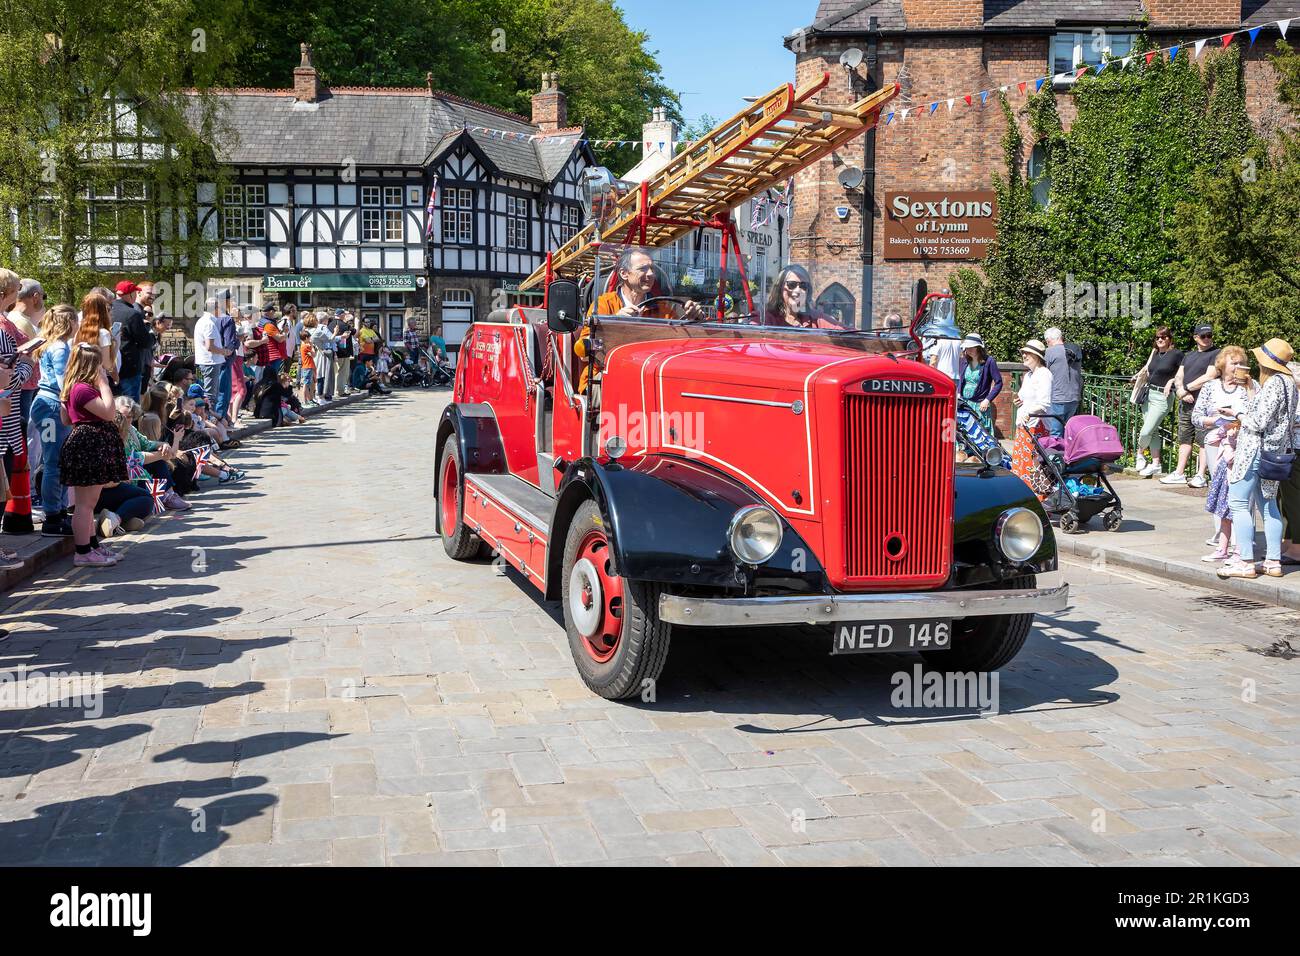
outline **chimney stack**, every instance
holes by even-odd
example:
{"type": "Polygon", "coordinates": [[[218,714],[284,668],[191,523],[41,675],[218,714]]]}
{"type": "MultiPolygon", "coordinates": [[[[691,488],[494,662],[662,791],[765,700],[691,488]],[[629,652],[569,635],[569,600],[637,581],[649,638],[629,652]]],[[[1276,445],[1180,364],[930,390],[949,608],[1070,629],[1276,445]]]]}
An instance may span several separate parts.
{"type": "Polygon", "coordinates": [[[542,73],[541,91],[532,96],[532,124],[545,131],[552,131],[567,126],[567,98],[558,88],[558,74],[553,72],[542,73]]]}
{"type": "Polygon", "coordinates": [[[301,64],[294,69],[294,95],[296,102],[315,103],[319,99],[321,90],[318,74],[311,61],[311,45],[303,41],[300,45],[301,55],[301,64]]]}
{"type": "Polygon", "coordinates": [[[666,107],[654,107],[652,111],[650,121],[643,124],[641,148],[643,161],[652,156],[659,157],[662,165],[676,153],[678,131],[676,125],[668,119],[666,107]]]}

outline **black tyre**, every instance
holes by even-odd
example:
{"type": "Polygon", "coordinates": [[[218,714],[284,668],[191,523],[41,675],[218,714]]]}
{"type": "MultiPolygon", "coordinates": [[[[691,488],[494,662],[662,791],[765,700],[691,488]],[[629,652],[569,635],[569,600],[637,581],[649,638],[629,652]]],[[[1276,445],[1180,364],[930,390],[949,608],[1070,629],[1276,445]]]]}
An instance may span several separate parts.
{"type": "Polygon", "coordinates": [[[439,519],[442,542],[446,553],[455,560],[466,560],[479,554],[481,542],[480,538],[466,527],[463,518],[464,496],[464,481],[457,440],[454,433],[449,435],[444,443],[438,484],[439,492],[439,519]]]}
{"type": "Polygon", "coordinates": [[[566,630],[575,664],[586,686],[602,697],[615,700],[641,695],[660,676],[667,658],[672,626],[658,618],[659,585],[625,580],[618,572],[601,513],[595,501],[587,501],[578,508],[567,533],[562,568],[562,600],[566,630]]]}
{"type": "MultiPolygon", "coordinates": [[[[921,652],[927,662],[947,671],[995,671],[1010,662],[1020,651],[1032,627],[1035,615],[1030,614],[973,617],[954,621],[950,650],[921,652]]],[[[1026,589],[1036,587],[1035,575],[1024,575],[989,586],[999,589],[1026,589]]]]}
{"type": "Polygon", "coordinates": [[[1080,527],[1080,522],[1078,514],[1073,511],[1067,511],[1060,516],[1059,525],[1061,532],[1069,534],[1076,533],[1080,527]]]}
{"type": "Polygon", "coordinates": [[[1123,521],[1123,514],[1121,509],[1117,508],[1105,514],[1103,518],[1103,525],[1106,531],[1118,531],[1123,521]]]}

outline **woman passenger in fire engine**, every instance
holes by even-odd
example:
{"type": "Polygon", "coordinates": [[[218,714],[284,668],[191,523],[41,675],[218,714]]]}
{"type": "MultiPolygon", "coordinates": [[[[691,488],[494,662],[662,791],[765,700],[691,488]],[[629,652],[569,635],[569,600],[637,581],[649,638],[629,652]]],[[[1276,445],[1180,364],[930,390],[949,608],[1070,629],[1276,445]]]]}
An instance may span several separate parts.
{"type": "Polygon", "coordinates": [[[812,308],[810,302],[812,286],[810,275],[802,266],[792,264],[786,266],[779,275],[770,293],[766,304],[763,324],[769,326],[806,328],[843,329],[842,325],[836,322],[827,315],[812,308]]]}
{"type": "Polygon", "coordinates": [[[1052,375],[1045,362],[1045,345],[1037,340],[1031,340],[1022,348],[1021,359],[1026,368],[1020,389],[1012,398],[1017,408],[1012,471],[1023,479],[1041,500],[1047,496],[1034,487],[1034,479],[1039,468],[1030,436],[1046,436],[1047,428],[1040,416],[1050,412],[1052,375]]]}
{"type": "MultiPolygon", "coordinates": [[[[660,285],[659,274],[650,255],[643,249],[630,247],[621,254],[615,265],[616,287],[598,297],[594,312],[601,316],[622,316],[665,319],[680,318],[695,321],[703,318],[703,312],[698,303],[691,301],[683,304],[660,297],[671,295],[660,285]],[[642,305],[649,299],[657,299],[647,305],[642,305]]],[[[588,343],[591,326],[583,326],[574,345],[574,353],[584,362],[579,381],[579,391],[587,391],[593,367],[597,377],[600,373],[599,364],[587,362],[589,356],[588,343]]]]}

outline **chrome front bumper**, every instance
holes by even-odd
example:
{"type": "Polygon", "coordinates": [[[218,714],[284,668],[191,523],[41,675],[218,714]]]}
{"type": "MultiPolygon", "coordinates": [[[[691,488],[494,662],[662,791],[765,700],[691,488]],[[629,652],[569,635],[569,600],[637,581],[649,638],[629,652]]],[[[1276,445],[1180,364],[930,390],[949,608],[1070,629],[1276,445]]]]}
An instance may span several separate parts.
{"type": "Polygon", "coordinates": [[[1055,588],[999,590],[957,590],[930,592],[777,596],[745,598],[702,598],[664,594],[660,596],[659,615],[663,621],[676,624],[713,627],[815,624],[845,621],[957,618],[992,615],[1046,613],[1063,610],[1069,604],[1068,583],[1055,588]]]}

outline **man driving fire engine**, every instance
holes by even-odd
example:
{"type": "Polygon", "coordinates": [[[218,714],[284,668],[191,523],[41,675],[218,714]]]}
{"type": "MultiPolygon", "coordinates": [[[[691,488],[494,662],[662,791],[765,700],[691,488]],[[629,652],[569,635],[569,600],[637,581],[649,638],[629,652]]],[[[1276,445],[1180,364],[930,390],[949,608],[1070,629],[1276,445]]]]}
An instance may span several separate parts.
{"type": "MultiPolygon", "coordinates": [[[[617,287],[599,296],[593,311],[596,315],[670,319],[678,318],[694,321],[704,319],[703,311],[698,303],[693,301],[682,302],[665,298],[669,294],[660,286],[658,273],[650,255],[640,248],[629,248],[621,254],[616,264],[617,287]]],[[[584,362],[579,381],[579,391],[587,391],[593,372],[598,377],[601,370],[599,362],[588,362],[590,355],[588,347],[590,325],[583,327],[574,345],[574,353],[584,362]]]]}

